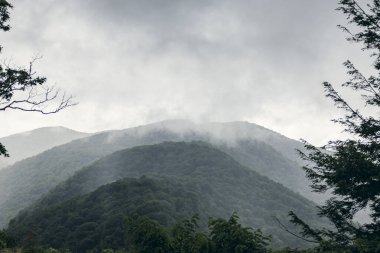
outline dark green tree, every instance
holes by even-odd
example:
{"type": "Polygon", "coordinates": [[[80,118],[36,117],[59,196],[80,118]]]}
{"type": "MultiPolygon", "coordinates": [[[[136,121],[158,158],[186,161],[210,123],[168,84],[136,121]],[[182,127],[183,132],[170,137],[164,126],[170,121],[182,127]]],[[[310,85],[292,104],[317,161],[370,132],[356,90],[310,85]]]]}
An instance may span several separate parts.
{"type": "Polygon", "coordinates": [[[7,248],[7,241],[6,234],[2,231],[0,231],[0,250],[7,248]]]}
{"type": "MultiPolygon", "coordinates": [[[[38,112],[44,114],[50,114],[55,113],[63,109],[74,105],[72,96],[67,96],[58,89],[53,86],[46,86],[46,77],[37,76],[33,69],[33,65],[36,59],[34,59],[30,62],[28,67],[15,67],[4,64],[0,65],[0,111],[13,110],[17,110],[31,112],[38,112]]],[[[6,0],[0,0],[0,31],[6,32],[10,30],[10,26],[8,22],[10,18],[10,9],[14,7],[6,0]]],[[[9,156],[5,147],[0,142],[0,156],[9,156]]],[[[0,54],[3,49],[0,44],[0,54]]]]}
{"type": "Polygon", "coordinates": [[[171,247],[174,253],[206,253],[210,252],[209,241],[207,234],[201,232],[197,232],[198,226],[197,222],[199,219],[198,215],[194,215],[191,219],[182,221],[176,224],[173,228],[171,234],[172,234],[171,247]]]}
{"type": "Polygon", "coordinates": [[[141,216],[137,217],[129,217],[126,219],[127,235],[127,245],[131,250],[131,252],[142,253],[166,253],[170,252],[170,246],[169,237],[167,232],[164,227],[157,222],[145,216],[141,216]]]}
{"type": "Polygon", "coordinates": [[[0,230],[0,252],[2,249],[11,248],[9,247],[14,247],[15,245],[15,241],[5,233],[5,231],[0,230]]]}
{"type": "Polygon", "coordinates": [[[321,193],[330,191],[334,194],[319,210],[320,215],[328,218],[334,225],[335,229],[313,229],[297,217],[295,213],[290,213],[293,222],[303,227],[303,235],[320,242],[320,247],[337,252],[380,252],[380,120],[379,116],[380,100],[380,0],[372,0],[370,4],[360,6],[356,0],[340,0],[338,10],[346,15],[350,27],[338,26],[349,35],[348,40],[363,44],[363,50],[369,50],[375,59],[373,65],[375,74],[367,77],[359,71],[351,61],[344,62],[350,80],[342,84],[343,88],[353,89],[353,93],[362,97],[363,107],[356,108],[348,101],[328,82],[323,83],[327,97],[333,100],[335,106],[345,112],[344,117],[332,121],[342,125],[350,137],[346,139],[329,141],[327,145],[319,148],[305,142],[306,152],[300,152],[303,159],[309,162],[304,168],[314,191],[321,193]],[[353,217],[361,210],[365,210],[370,213],[371,221],[365,224],[358,224],[353,217]]]}
{"type": "Polygon", "coordinates": [[[219,253],[255,253],[268,252],[266,248],[270,239],[269,237],[264,236],[260,230],[253,230],[247,227],[243,227],[238,221],[239,219],[237,215],[233,214],[228,220],[222,219],[210,219],[209,224],[210,239],[212,244],[212,252],[219,253]]]}
{"type": "Polygon", "coordinates": [[[131,218],[127,218],[126,224],[127,230],[127,249],[132,252],[141,253],[152,253],[156,252],[175,253],[261,253],[270,252],[267,247],[270,238],[263,235],[261,231],[242,226],[239,222],[239,217],[234,213],[228,220],[219,218],[219,219],[210,218],[207,233],[197,231],[198,225],[197,226],[198,216],[194,216],[190,219],[179,222],[170,228],[164,227],[155,221],[143,216],[138,216],[131,218]]]}

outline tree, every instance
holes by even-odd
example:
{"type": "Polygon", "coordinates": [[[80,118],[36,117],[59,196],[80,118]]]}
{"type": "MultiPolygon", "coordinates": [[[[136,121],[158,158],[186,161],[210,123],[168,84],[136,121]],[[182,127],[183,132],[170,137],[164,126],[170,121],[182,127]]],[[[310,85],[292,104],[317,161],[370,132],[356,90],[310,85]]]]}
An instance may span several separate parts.
{"type": "MultiPolygon", "coordinates": [[[[35,58],[30,62],[28,67],[13,67],[8,64],[0,64],[0,111],[13,110],[17,110],[29,112],[38,112],[44,114],[49,114],[56,113],[65,108],[75,105],[72,96],[67,96],[58,89],[53,86],[46,86],[46,77],[37,76],[33,69],[33,65],[37,58],[35,58]]],[[[0,0],[0,31],[6,32],[10,30],[10,26],[8,23],[10,16],[9,10],[14,7],[6,0],[0,0]]],[[[9,156],[5,147],[0,142],[0,156],[9,156]]],[[[2,48],[0,45],[0,53],[2,52],[2,48]]]]}
{"type": "Polygon", "coordinates": [[[129,217],[126,219],[127,235],[128,247],[131,248],[132,252],[141,253],[165,253],[170,252],[169,237],[165,228],[161,226],[158,222],[143,216],[137,217],[129,217]]]}
{"type": "Polygon", "coordinates": [[[157,222],[147,217],[141,216],[128,217],[126,220],[127,240],[127,249],[132,252],[147,253],[161,252],[170,253],[251,253],[261,253],[270,252],[267,248],[270,238],[263,235],[260,230],[254,230],[248,227],[243,227],[239,222],[239,217],[234,213],[228,220],[220,218],[217,219],[209,218],[208,232],[201,232],[197,231],[198,226],[197,224],[198,218],[197,214],[188,220],[184,220],[175,224],[173,227],[169,228],[164,227],[157,222]]]}
{"type": "Polygon", "coordinates": [[[210,252],[209,245],[209,240],[206,233],[198,232],[197,233],[199,216],[195,215],[190,219],[179,222],[173,227],[171,232],[172,236],[171,247],[174,253],[205,253],[210,252]]]}
{"type": "Polygon", "coordinates": [[[361,6],[356,0],[340,0],[338,10],[345,14],[349,24],[354,25],[354,32],[345,26],[338,26],[349,35],[348,41],[360,43],[364,45],[362,49],[370,51],[375,59],[373,65],[376,74],[367,77],[360,72],[351,61],[343,62],[350,79],[341,86],[350,89],[362,97],[363,106],[360,110],[344,99],[338,91],[328,82],[323,83],[326,96],[334,101],[336,107],[345,111],[344,117],[332,120],[342,125],[350,137],[344,140],[333,140],[323,147],[318,148],[304,141],[307,152],[300,152],[301,157],[309,163],[303,168],[311,182],[311,186],[315,192],[323,193],[330,190],[334,195],[319,208],[319,214],[328,218],[333,224],[336,229],[313,229],[291,212],[292,221],[303,228],[303,235],[320,242],[321,247],[337,251],[350,252],[354,251],[363,252],[380,252],[380,120],[379,116],[380,98],[380,0],[374,0],[366,6],[361,6]],[[358,224],[353,218],[361,210],[365,210],[370,213],[371,221],[365,224],[358,224]]]}
{"type": "Polygon", "coordinates": [[[5,231],[1,230],[0,231],[0,252],[3,249],[13,247],[15,246],[15,241],[6,234],[5,231]]]}
{"type": "Polygon", "coordinates": [[[263,235],[259,229],[255,231],[250,228],[242,226],[238,221],[238,216],[234,213],[228,220],[222,219],[211,219],[209,222],[210,237],[213,248],[212,252],[223,253],[253,253],[268,252],[266,248],[270,239],[270,238],[263,235]]]}

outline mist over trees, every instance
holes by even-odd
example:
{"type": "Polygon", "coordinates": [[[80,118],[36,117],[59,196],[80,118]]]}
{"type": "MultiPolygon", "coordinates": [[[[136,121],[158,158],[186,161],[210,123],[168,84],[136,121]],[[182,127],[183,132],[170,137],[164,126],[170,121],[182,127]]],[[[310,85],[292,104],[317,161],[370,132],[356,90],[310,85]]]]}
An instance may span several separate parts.
{"type": "MultiPolygon", "coordinates": [[[[178,128],[182,129],[191,122],[165,121],[143,126],[117,131],[109,131],[97,134],[53,148],[36,156],[20,162],[0,171],[0,192],[10,192],[6,195],[0,195],[0,227],[5,226],[15,213],[33,203],[60,183],[64,182],[76,172],[99,159],[116,151],[133,147],[161,143],[166,141],[177,142],[203,141],[209,143],[218,149],[231,156],[242,165],[255,171],[279,183],[311,200],[302,190],[306,188],[307,181],[303,172],[298,164],[290,159],[292,154],[287,155],[282,151],[295,151],[294,147],[302,147],[302,143],[286,138],[277,133],[253,124],[241,122],[222,124],[213,124],[208,131],[196,131],[196,129],[203,126],[193,124],[187,131],[177,132],[173,130],[178,128]],[[222,138],[210,135],[211,129],[219,129],[222,138]],[[245,132],[243,137],[232,137],[236,134],[240,134],[245,132]],[[257,141],[258,137],[262,137],[262,141],[257,141]]],[[[104,163],[109,168],[113,168],[111,164],[104,163]]],[[[116,158],[115,162],[122,161],[116,158]]]]}
{"type": "Polygon", "coordinates": [[[241,165],[228,155],[206,143],[196,142],[167,142],[154,145],[141,146],[130,149],[120,150],[97,161],[79,171],[67,180],[53,189],[41,199],[15,216],[8,226],[8,232],[17,239],[25,237],[30,228],[30,224],[34,224],[33,229],[38,235],[38,241],[43,244],[48,244],[54,247],[65,247],[74,249],[87,239],[92,242],[87,243],[87,249],[116,246],[121,247],[120,241],[120,221],[124,215],[138,214],[149,216],[165,226],[171,226],[179,219],[185,218],[198,213],[200,228],[205,230],[208,217],[227,218],[236,210],[244,225],[264,229],[265,233],[273,235],[271,246],[309,246],[305,242],[288,234],[280,228],[273,218],[274,215],[286,222],[288,210],[297,210],[301,216],[321,228],[329,224],[319,220],[316,215],[315,204],[276,183],[241,165]],[[86,223],[90,226],[92,233],[82,234],[86,223]],[[138,179],[145,176],[154,178],[149,180],[138,179]],[[130,177],[136,180],[123,180],[130,177]],[[157,181],[157,177],[165,179],[157,181]],[[118,243],[111,244],[112,240],[118,243]]]}

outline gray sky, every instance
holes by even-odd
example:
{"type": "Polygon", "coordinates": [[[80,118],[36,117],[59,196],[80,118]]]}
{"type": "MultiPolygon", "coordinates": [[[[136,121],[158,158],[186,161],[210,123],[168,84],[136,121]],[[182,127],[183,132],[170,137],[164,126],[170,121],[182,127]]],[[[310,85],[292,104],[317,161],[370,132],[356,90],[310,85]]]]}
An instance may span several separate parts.
{"type": "MultiPolygon", "coordinates": [[[[346,80],[345,70],[341,63],[349,58],[365,72],[369,71],[370,62],[359,46],[345,41],[345,35],[335,26],[346,22],[342,14],[334,10],[337,1],[327,0],[171,0],[65,0],[17,0],[11,18],[12,31],[0,36],[4,51],[2,59],[10,60],[16,65],[26,65],[34,55],[42,55],[35,68],[38,72],[48,77],[48,81],[75,95],[79,105],[52,116],[10,111],[1,114],[0,136],[44,126],[61,125],[78,130],[91,132],[109,129],[124,128],[166,119],[181,118],[196,121],[226,121],[245,120],[265,126],[295,139],[304,138],[318,145],[340,134],[340,128],[331,124],[330,119],[336,117],[338,112],[323,94],[321,81],[330,81],[337,85],[346,80]]],[[[344,94],[351,99],[353,94],[344,94]]]]}

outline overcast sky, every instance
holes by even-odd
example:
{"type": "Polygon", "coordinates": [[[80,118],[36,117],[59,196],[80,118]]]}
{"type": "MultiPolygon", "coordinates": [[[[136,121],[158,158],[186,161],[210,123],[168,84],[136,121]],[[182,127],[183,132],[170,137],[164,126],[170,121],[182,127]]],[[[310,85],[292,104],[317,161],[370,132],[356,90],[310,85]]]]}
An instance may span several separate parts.
{"type": "MultiPolygon", "coordinates": [[[[341,13],[335,11],[337,1],[329,0],[159,0],[18,0],[13,2],[14,6],[11,17],[12,31],[0,34],[1,43],[4,47],[2,59],[10,60],[16,65],[26,65],[34,55],[42,55],[35,68],[38,72],[48,77],[49,84],[56,85],[74,95],[79,105],[51,116],[11,111],[1,113],[0,137],[43,126],[60,125],[86,132],[124,128],[167,119],[189,119],[195,121],[233,121],[242,120],[257,123],[295,139],[304,138],[318,145],[339,135],[340,129],[330,122],[339,112],[323,94],[321,83],[328,80],[337,85],[346,80],[345,70],[341,63],[349,58],[365,72],[370,70],[370,62],[367,56],[360,51],[360,45],[345,42],[345,35],[337,28],[337,24],[345,24],[345,20],[341,13]]],[[[353,94],[345,94],[349,99],[353,94]]]]}

